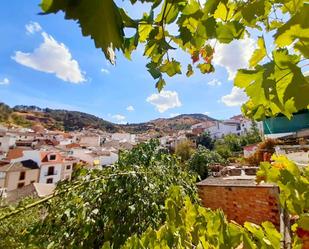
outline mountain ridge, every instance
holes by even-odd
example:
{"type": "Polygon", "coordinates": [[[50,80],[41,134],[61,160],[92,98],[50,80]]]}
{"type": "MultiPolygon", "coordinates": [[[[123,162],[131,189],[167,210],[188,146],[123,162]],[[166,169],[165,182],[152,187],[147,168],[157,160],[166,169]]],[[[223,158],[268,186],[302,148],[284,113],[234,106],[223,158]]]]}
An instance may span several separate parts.
{"type": "Polygon", "coordinates": [[[67,131],[80,130],[86,128],[94,128],[110,132],[126,132],[137,133],[150,132],[167,133],[189,128],[194,124],[206,121],[215,121],[217,120],[207,115],[198,113],[188,114],[182,114],[169,118],[158,118],[147,122],[126,124],[125,125],[112,123],[94,115],[77,111],[72,111],[61,109],[42,108],[32,105],[33,106],[21,105],[17,105],[12,108],[3,103],[0,103],[0,123],[3,123],[25,127],[30,127],[38,125],[50,130],[60,130],[67,131]]]}

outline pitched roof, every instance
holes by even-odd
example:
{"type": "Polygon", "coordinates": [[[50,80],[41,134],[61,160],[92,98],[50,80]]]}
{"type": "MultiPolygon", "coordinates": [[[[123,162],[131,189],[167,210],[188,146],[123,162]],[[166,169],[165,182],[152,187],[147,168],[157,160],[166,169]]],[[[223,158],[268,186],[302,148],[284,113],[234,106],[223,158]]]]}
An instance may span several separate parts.
{"type": "Polygon", "coordinates": [[[40,154],[40,158],[41,162],[45,164],[54,163],[61,163],[63,162],[63,158],[61,154],[58,152],[51,152],[41,151],[40,154]],[[50,155],[54,155],[56,156],[55,160],[50,160],[49,157],[50,155]]]}
{"type": "Polygon", "coordinates": [[[0,170],[1,172],[18,171],[23,171],[28,170],[39,169],[39,167],[37,163],[32,160],[24,160],[19,162],[9,163],[3,166],[0,166],[0,170]]]}
{"type": "Polygon", "coordinates": [[[10,149],[7,154],[7,157],[5,157],[9,160],[16,159],[22,157],[23,157],[23,152],[24,150],[20,148],[13,148],[15,149],[10,149]]]}

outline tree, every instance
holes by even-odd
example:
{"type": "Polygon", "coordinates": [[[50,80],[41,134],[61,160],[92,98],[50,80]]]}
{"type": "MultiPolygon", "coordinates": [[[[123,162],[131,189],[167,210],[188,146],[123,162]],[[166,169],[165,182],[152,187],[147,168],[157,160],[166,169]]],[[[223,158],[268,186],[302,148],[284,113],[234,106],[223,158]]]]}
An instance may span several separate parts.
{"type": "Polygon", "coordinates": [[[224,164],[225,160],[218,153],[214,151],[210,151],[210,150],[202,146],[199,146],[188,162],[188,169],[193,172],[198,174],[198,175],[200,179],[204,179],[208,177],[209,173],[209,166],[213,164],[224,164]]]}
{"type": "Polygon", "coordinates": [[[210,73],[215,71],[212,61],[216,48],[216,43],[227,43],[244,38],[252,33],[260,36],[257,40],[257,48],[249,61],[250,69],[239,69],[234,81],[235,86],[244,89],[249,98],[242,108],[244,114],[255,119],[261,119],[267,116],[274,116],[281,113],[289,117],[298,110],[308,109],[309,101],[307,94],[309,90],[309,79],[304,75],[305,69],[308,65],[309,48],[309,1],[281,0],[258,0],[246,1],[224,0],[207,0],[203,4],[196,0],[146,0],[130,0],[131,4],[138,2],[147,4],[151,6],[148,13],[141,13],[140,18],[133,20],[124,9],[118,7],[113,0],[82,0],[78,1],[70,0],[42,0],[41,6],[44,13],[56,13],[63,10],[66,19],[74,20],[79,23],[83,35],[92,37],[96,47],[102,50],[111,63],[115,64],[115,49],[120,50],[128,59],[139,44],[144,44],[144,56],[148,58],[149,62],[146,66],[148,71],[156,81],[156,87],[160,92],[166,83],[164,77],[184,73],[189,77],[194,73],[194,63],[198,63],[195,67],[203,73],[210,73]],[[179,48],[192,57],[192,63],[188,64],[186,70],[182,69],[181,63],[171,56],[169,51],[179,48]],[[266,46],[265,40],[270,40],[274,46],[266,46]],[[177,32],[171,30],[171,24],[178,28],[177,32]],[[123,32],[128,29],[132,32],[123,32]]]}
{"type": "Polygon", "coordinates": [[[194,147],[193,143],[189,140],[184,140],[180,142],[176,145],[175,152],[175,154],[180,158],[182,162],[185,162],[190,159],[191,156],[194,152],[194,147]]]}
{"type": "Polygon", "coordinates": [[[203,133],[199,136],[197,138],[197,145],[201,145],[205,147],[210,150],[212,150],[214,147],[214,141],[210,135],[210,133],[209,132],[205,132],[203,133]]]}
{"type": "Polygon", "coordinates": [[[190,174],[180,167],[177,159],[160,148],[158,140],[151,140],[150,142],[141,144],[129,151],[121,152],[118,163],[111,167],[100,170],[80,170],[80,175],[75,177],[73,182],[62,183],[57,187],[55,196],[49,199],[45,204],[47,215],[40,221],[27,228],[25,237],[29,237],[28,243],[39,248],[101,248],[102,244],[107,241],[118,249],[131,235],[144,233],[148,227],[157,228],[165,222],[164,202],[168,195],[169,188],[173,185],[181,186],[182,190],[191,197],[193,202],[197,202],[195,183],[195,177],[190,174]]]}
{"type": "MultiPolygon", "coordinates": [[[[27,248],[26,244],[26,239],[25,234],[29,234],[30,237],[31,226],[35,224],[40,221],[40,216],[44,214],[44,210],[41,206],[37,206],[30,209],[25,210],[16,216],[12,216],[0,221],[0,248],[27,248]]],[[[8,214],[15,210],[15,209],[22,208],[26,205],[38,200],[30,198],[25,198],[17,204],[10,206],[0,208],[0,218],[4,215],[8,214]]],[[[1,196],[0,199],[0,204],[2,204],[1,201],[1,196]]]]}
{"type": "Polygon", "coordinates": [[[254,144],[260,142],[261,142],[261,138],[260,133],[258,129],[256,121],[252,120],[252,125],[250,129],[244,137],[245,139],[245,144],[243,145],[254,144]]]}

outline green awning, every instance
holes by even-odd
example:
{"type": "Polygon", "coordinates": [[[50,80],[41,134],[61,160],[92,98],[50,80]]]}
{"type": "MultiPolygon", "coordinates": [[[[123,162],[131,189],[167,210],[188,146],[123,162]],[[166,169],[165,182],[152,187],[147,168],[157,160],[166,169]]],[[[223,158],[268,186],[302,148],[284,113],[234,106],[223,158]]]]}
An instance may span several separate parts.
{"type": "Polygon", "coordinates": [[[307,109],[306,111],[302,111],[297,113],[293,115],[292,119],[290,120],[284,116],[279,116],[272,118],[267,118],[267,119],[263,121],[264,133],[265,134],[287,133],[292,132],[296,132],[303,129],[308,129],[309,127],[309,112],[307,109]]]}

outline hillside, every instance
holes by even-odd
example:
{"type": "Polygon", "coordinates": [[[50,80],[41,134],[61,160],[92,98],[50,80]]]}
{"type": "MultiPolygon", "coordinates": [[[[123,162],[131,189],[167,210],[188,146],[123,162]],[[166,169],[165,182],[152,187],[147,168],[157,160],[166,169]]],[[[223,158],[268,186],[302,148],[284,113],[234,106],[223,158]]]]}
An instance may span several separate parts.
{"type": "Polygon", "coordinates": [[[43,109],[35,106],[16,106],[12,108],[0,102],[0,122],[24,127],[31,127],[34,125],[40,125],[50,130],[61,130],[66,131],[79,130],[85,128],[96,128],[105,131],[115,132],[120,130],[119,126],[110,122],[104,120],[93,115],[76,111],[60,110],[55,110],[47,108],[43,109]]]}
{"type": "Polygon", "coordinates": [[[134,124],[130,124],[125,126],[126,130],[136,133],[147,131],[163,132],[164,133],[172,132],[185,129],[189,129],[192,125],[202,122],[207,121],[215,121],[215,119],[203,114],[183,114],[170,118],[161,118],[157,119],[144,123],[134,124]]]}
{"type": "Polygon", "coordinates": [[[216,120],[204,114],[184,114],[170,118],[160,118],[148,122],[135,124],[120,125],[109,122],[103,119],[90,114],[76,111],[60,110],[55,110],[47,108],[41,108],[34,106],[27,106],[21,105],[11,108],[7,105],[0,103],[0,123],[4,123],[14,125],[25,127],[31,127],[35,125],[39,125],[51,130],[62,130],[66,131],[79,130],[85,128],[93,128],[100,129],[104,131],[115,132],[119,132],[124,131],[134,133],[150,132],[159,133],[167,133],[190,128],[194,124],[205,121],[212,121],[216,120]]]}

